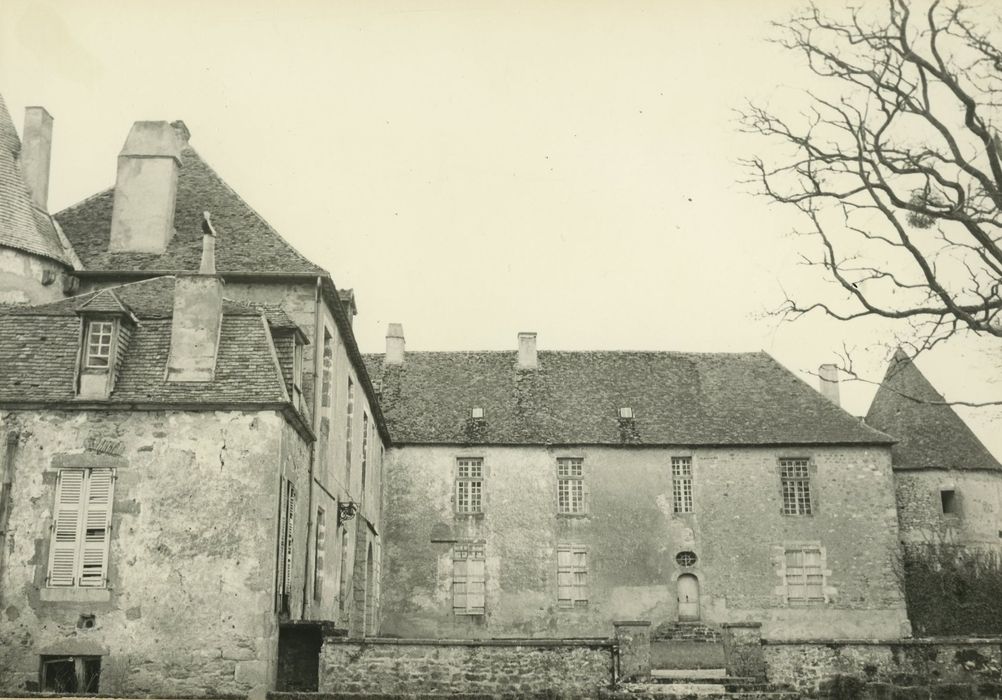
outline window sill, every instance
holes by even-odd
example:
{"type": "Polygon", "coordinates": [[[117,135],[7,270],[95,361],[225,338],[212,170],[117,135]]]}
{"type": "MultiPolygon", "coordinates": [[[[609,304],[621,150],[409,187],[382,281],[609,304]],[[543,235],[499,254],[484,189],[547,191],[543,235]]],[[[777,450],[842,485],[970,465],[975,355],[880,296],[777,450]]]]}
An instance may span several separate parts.
{"type": "Polygon", "coordinates": [[[557,512],[557,517],[562,518],[586,518],[590,517],[590,512],[557,512]]]}
{"type": "Polygon", "coordinates": [[[476,519],[480,519],[484,518],[486,512],[480,511],[482,512],[455,512],[454,514],[457,518],[476,519]]]}
{"type": "Polygon", "coordinates": [[[40,591],[40,600],[47,602],[109,602],[111,597],[111,590],[107,588],[56,587],[42,587],[40,591]]]}

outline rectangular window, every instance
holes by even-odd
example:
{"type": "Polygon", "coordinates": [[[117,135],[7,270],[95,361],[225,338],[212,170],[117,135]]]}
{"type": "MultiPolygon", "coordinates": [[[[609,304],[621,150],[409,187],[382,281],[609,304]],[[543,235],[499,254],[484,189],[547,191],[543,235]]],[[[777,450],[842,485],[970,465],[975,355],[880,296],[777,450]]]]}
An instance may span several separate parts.
{"type": "Polygon", "coordinates": [[[960,513],[958,498],[957,498],[955,490],[949,489],[951,490],[940,490],[942,513],[945,515],[959,515],[960,513]]]}
{"type": "Polygon", "coordinates": [[[106,369],[110,367],[111,349],[114,326],[113,321],[89,321],[88,326],[88,334],[85,361],[85,367],[91,369],[106,369]]]}
{"type": "Polygon", "coordinates": [[[693,513],[692,457],[671,457],[673,505],[673,513],[693,513]]]}
{"type": "Polygon", "coordinates": [[[583,471],[583,458],[558,458],[557,463],[558,493],[558,513],[566,514],[581,513],[585,511],[583,471]]]}
{"type": "Polygon", "coordinates": [[[341,611],[345,610],[347,602],[347,597],[348,575],[347,569],[348,559],[348,545],[349,541],[347,528],[342,530],[340,559],[339,576],[339,606],[341,611]]]}
{"type": "Polygon", "coordinates": [[[361,477],[362,481],[361,488],[361,493],[364,500],[366,488],[367,474],[368,451],[369,433],[369,418],[367,413],[363,412],[363,433],[362,438],[361,477]]]}
{"type": "Polygon", "coordinates": [[[787,515],[812,515],[812,507],[809,465],[809,460],[801,458],[788,458],[780,460],[781,479],[783,503],[782,514],[787,515]]]}
{"type": "Polygon", "coordinates": [[[572,544],[560,544],[557,551],[558,557],[558,606],[563,607],[586,607],[588,602],[587,579],[587,550],[585,546],[572,544]]]}
{"type": "Polygon", "coordinates": [[[285,492],[282,507],[281,529],[279,543],[278,580],[279,611],[288,611],[289,597],[292,591],[292,581],[295,517],[296,491],[291,481],[285,481],[285,492]]]}
{"type": "Polygon", "coordinates": [[[293,365],[293,384],[294,404],[298,410],[303,410],[303,397],[302,393],[303,379],[303,345],[297,336],[294,340],[293,365]]]}
{"type": "Polygon", "coordinates": [[[333,370],[333,339],[329,330],[325,328],[323,345],[322,372],[322,406],[328,409],[332,404],[332,396],[333,384],[332,380],[333,370]]]}
{"type": "Polygon", "coordinates": [[[785,577],[787,592],[787,601],[795,603],[825,602],[823,566],[820,548],[807,548],[787,549],[785,553],[786,564],[785,577]]]}
{"type": "Polygon", "coordinates": [[[56,498],[50,547],[47,585],[51,587],[106,587],[115,472],[111,469],[93,468],[60,470],[57,477],[56,498]]]}
{"type": "Polygon", "coordinates": [[[40,690],[49,692],[72,693],[99,693],[101,656],[41,656],[41,677],[40,690]]]}
{"type": "Polygon", "coordinates": [[[453,605],[454,613],[458,615],[482,615],[485,611],[485,547],[483,543],[456,543],[453,549],[453,605]]]}
{"type": "Polygon", "coordinates": [[[458,458],[457,462],[456,483],[456,513],[483,513],[483,458],[458,458]]]}
{"type": "Polygon", "coordinates": [[[318,506],[317,513],[315,539],[314,564],[314,581],[313,585],[314,593],[314,598],[317,602],[321,602],[323,598],[324,570],[325,566],[325,547],[326,533],[325,510],[318,506]]]}
{"type": "Polygon", "coordinates": [[[354,410],[354,384],[351,378],[348,378],[347,393],[346,430],[346,472],[345,481],[346,487],[350,492],[351,486],[352,442],[352,430],[354,410]]]}

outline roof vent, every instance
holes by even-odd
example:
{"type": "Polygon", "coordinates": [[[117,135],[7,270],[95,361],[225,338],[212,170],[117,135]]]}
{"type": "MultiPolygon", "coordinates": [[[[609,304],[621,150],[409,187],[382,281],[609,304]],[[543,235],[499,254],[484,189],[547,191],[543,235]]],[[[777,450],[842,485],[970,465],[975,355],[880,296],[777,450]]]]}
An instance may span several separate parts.
{"type": "Polygon", "coordinates": [[[481,420],[485,418],[485,413],[484,408],[480,407],[473,407],[471,410],[471,418],[476,420],[479,419],[481,420]]]}
{"type": "Polygon", "coordinates": [[[634,419],[634,413],[632,407],[620,407],[619,410],[619,417],[622,419],[634,419]]]}

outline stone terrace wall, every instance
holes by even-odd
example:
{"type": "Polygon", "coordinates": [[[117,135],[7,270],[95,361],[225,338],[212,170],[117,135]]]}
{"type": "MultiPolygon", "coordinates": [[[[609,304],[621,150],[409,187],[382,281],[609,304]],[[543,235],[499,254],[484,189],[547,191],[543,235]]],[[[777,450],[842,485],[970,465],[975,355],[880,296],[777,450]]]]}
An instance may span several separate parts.
{"type": "Polygon", "coordinates": [[[906,639],[887,641],[865,640],[836,640],[786,641],[764,640],[762,648],[770,682],[788,685],[813,696],[862,697],[876,686],[925,688],[936,686],[948,694],[941,697],[994,697],[1002,692],[1002,638],[980,639],[937,638],[933,639],[906,639]]]}
{"type": "Polygon", "coordinates": [[[452,694],[472,694],[488,696],[529,696],[548,693],[551,698],[591,696],[613,683],[615,643],[611,640],[595,639],[566,640],[516,639],[472,641],[368,638],[363,641],[336,637],[326,637],[321,651],[319,692],[326,693],[402,695],[441,692],[446,687],[452,694]]]}

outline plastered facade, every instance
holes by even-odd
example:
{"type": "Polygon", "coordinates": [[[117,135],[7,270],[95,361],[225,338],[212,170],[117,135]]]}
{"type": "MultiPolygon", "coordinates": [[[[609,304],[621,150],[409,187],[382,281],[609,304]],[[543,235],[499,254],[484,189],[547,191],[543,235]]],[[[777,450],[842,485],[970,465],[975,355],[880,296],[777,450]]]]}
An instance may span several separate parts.
{"type": "MultiPolygon", "coordinates": [[[[20,434],[13,461],[11,503],[4,564],[0,573],[0,640],[0,688],[31,690],[38,681],[40,655],[96,655],[101,657],[100,693],[193,695],[244,693],[273,687],[277,652],[276,551],[282,479],[291,481],[299,492],[306,494],[310,445],[275,412],[48,411],[0,412],[0,435],[20,434]],[[107,588],[47,588],[48,554],[58,469],[107,466],[115,469],[107,588]],[[81,615],[94,615],[92,628],[80,627],[81,615]]],[[[295,615],[302,609],[307,535],[306,498],[300,498],[295,515],[291,609],[295,615]]]]}
{"type": "Polygon", "coordinates": [[[382,634],[409,637],[581,636],[608,635],[613,619],[649,620],[655,624],[678,618],[677,583],[681,574],[698,579],[699,618],[708,622],[761,621],[764,637],[896,637],[909,632],[902,593],[892,565],[898,555],[898,534],[889,447],[706,448],[516,447],[399,446],[388,453],[384,585],[382,634]],[[452,609],[452,542],[483,541],[485,549],[485,615],[456,615],[452,609]],[[802,545],[822,550],[825,602],[795,605],[787,601],[785,551],[802,545]],[[566,542],[587,547],[588,605],[568,609],[557,606],[557,546],[566,542]],[[779,458],[808,457],[812,472],[813,516],[783,516],[779,458]],[[453,500],[456,459],[480,456],[484,461],[484,514],[456,514],[453,500]],[[587,515],[558,515],[556,462],[559,457],[583,457],[587,515]],[[673,514],[671,456],[691,456],[694,513],[673,514]],[[675,561],[678,551],[695,552],[697,564],[684,568],[675,561]]]}
{"type": "Polygon", "coordinates": [[[931,544],[941,543],[983,546],[1002,550],[1002,474],[988,471],[926,469],[922,470],[900,470],[895,473],[895,488],[902,541],[908,543],[931,544]],[[942,491],[953,491],[953,512],[944,512],[942,491]]]}
{"type": "Polygon", "coordinates": [[[0,304],[39,304],[64,298],[62,285],[65,269],[62,265],[54,261],[17,250],[0,246],[0,304]],[[43,280],[50,280],[46,284],[43,280]]]}

